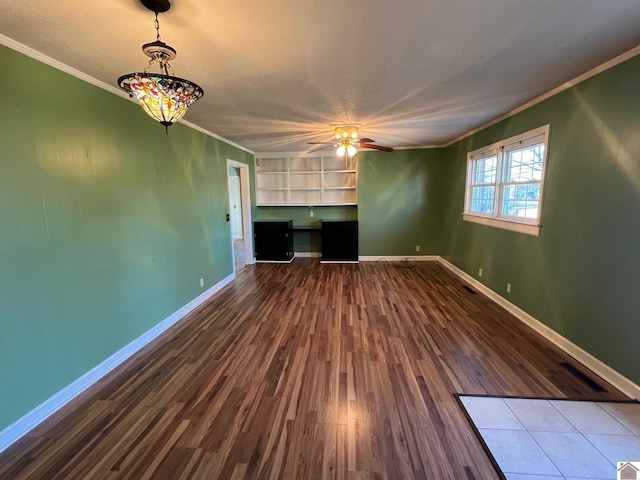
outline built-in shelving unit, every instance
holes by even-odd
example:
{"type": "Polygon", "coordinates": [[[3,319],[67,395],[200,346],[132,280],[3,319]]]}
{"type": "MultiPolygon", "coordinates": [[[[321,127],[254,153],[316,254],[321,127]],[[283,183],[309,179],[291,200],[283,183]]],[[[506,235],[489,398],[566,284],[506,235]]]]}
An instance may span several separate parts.
{"type": "Polygon", "coordinates": [[[357,205],[357,156],[353,158],[339,157],[332,155],[324,155],[302,156],[298,154],[286,155],[263,155],[256,158],[256,205],[261,206],[312,206],[335,205],[357,205]]]}

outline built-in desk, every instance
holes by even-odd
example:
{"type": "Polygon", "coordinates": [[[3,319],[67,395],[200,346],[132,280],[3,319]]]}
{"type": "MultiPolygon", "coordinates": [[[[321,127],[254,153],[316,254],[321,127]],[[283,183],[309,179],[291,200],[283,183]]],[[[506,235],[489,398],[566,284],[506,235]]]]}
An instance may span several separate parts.
{"type": "Polygon", "coordinates": [[[322,227],[304,226],[293,226],[292,229],[295,233],[296,231],[305,232],[316,232],[320,233],[322,231],[322,227]]]}
{"type": "Polygon", "coordinates": [[[270,220],[268,221],[254,221],[255,252],[257,261],[268,262],[292,262],[294,254],[294,232],[321,233],[321,248],[322,262],[358,262],[358,221],[322,221],[322,226],[293,226],[292,220],[270,220]]]}
{"type": "Polygon", "coordinates": [[[295,251],[297,252],[296,256],[307,257],[319,257],[321,254],[321,234],[322,230],[320,224],[315,225],[295,226],[292,229],[294,239],[295,251]]]}

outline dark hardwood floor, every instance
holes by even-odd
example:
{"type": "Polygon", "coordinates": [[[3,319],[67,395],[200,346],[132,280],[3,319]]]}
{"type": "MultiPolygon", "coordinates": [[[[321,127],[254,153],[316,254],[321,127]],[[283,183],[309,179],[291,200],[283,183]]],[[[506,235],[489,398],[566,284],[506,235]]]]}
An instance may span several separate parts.
{"type": "Polygon", "coordinates": [[[0,455],[0,479],[307,479],[498,479],[497,475],[455,399],[455,393],[600,399],[626,399],[622,394],[529,329],[484,296],[465,289],[465,284],[437,262],[421,262],[414,268],[401,268],[382,262],[354,264],[320,264],[317,259],[297,259],[291,264],[259,264],[241,269],[235,282],[61,411],[0,455]]]}

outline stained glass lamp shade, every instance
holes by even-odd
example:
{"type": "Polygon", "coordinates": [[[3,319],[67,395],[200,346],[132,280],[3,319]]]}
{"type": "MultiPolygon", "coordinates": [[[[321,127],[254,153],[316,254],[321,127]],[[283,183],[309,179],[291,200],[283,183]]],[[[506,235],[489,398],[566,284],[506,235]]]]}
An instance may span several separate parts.
{"type": "Polygon", "coordinates": [[[144,4],[149,8],[155,8],[157,40],[143,45],[142,50],[150,59],[148,68],[143,72],[135,72],[118,77],[117,84],[131,96],[136,98],[147,114],[163,125],[168,133],[168,127],[182,118],[185,114],[189,106],[202,97],[204,93],[201,87],[188,80],[173,76],[169,62],[175,58],[177,54],[175,49],[161,41],[159,32],[158,11],[165,11],[169,8],[168,3],[160,5],[152,2],[151,6],[144,4]],[[162,73],[152,73],[147,71],[153,64],[158,64],[162,73]]]}
{"type": "Polygon", "coordinates": [[[165,74],[143,73],[137,72],[118,78],[119,86],[135,97],[147,114],[166,127],[170,126],[182,118],[190,105],[202,97],[203,91],[199,86],[187,80],[165,74]]]}

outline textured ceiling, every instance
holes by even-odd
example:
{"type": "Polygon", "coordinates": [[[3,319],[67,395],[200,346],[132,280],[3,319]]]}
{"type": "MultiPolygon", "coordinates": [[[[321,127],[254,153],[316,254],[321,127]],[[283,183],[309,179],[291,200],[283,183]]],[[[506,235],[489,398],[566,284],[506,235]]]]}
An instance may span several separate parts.
{"type": "MultiPolygon", "coordinates": [[[[179,56],[171,63],[176,74],[202,85],[206,95],[187,112],[186,120],[255,152],[302,151],[310,149],[306,142],[331,140],[331,123],[362,123],[361,135],[394,147],[426,146],[445,143],[640,44],[640,0],[433,0],[299,1],[265,0],[172,0],[172,9],[160,16],[162,40],[176,48],[179,56]]],[[[0,5],[0,34],[113,86],[119,75],[144,68],[148,62],[139,47],[155,38],[153,15],[136,0],[55,0],[1,0],[0,5]]]]}

